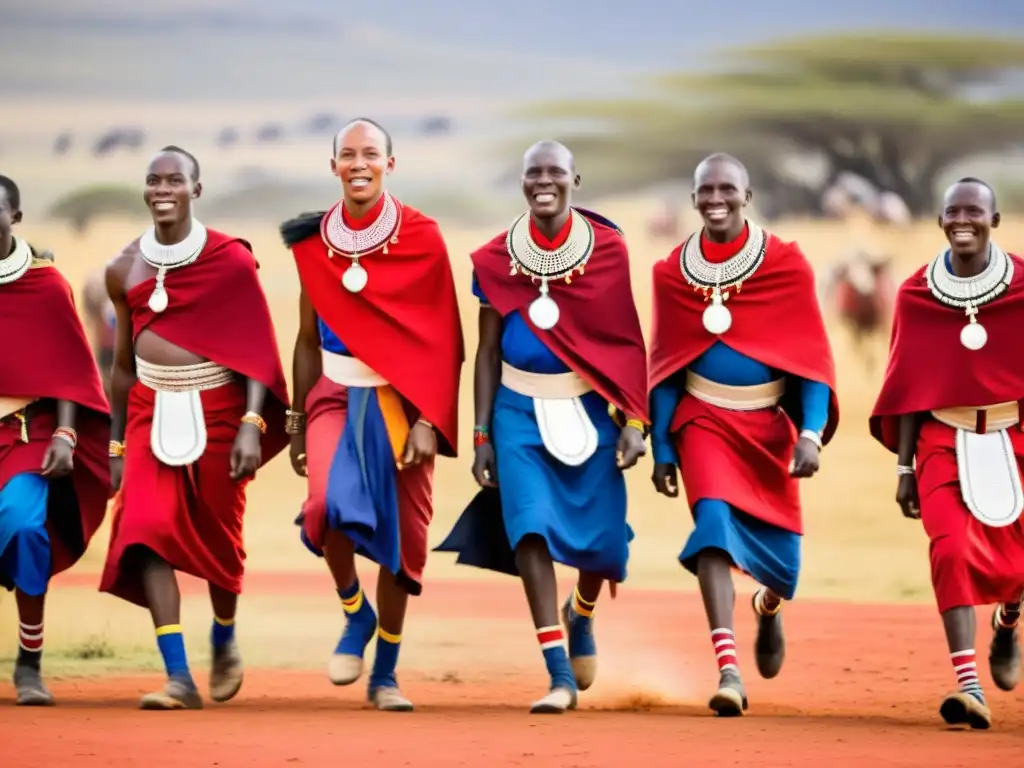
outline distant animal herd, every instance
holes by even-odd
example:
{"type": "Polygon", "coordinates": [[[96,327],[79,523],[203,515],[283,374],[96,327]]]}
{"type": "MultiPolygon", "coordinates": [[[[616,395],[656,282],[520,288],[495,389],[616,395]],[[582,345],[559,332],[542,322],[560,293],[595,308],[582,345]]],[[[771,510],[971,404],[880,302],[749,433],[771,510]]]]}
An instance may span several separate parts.
{"type": "MultiPolygon", "coordinates": [[[[281,142],[293,136],[312,137],[333,136],[345,122],[345,118],[334,113],[323,112],[314,114],[298,125],[290,128],[283,123],[274,121],[265,122],[248,131],[236,126],[223,126],[214,137],[215,146],[226,149],[243,141],[247,134],[258,144],[272,144],[281,142]]],[[[114,126],[107,129],[97,138],[92,141],[89,151],[94,157],[103,157],[119,151],[137,151],[145,147],[148,133],[142,128],[130,126],[114,126]]],[[[417,119],[416,132],[422,136],[443,136],[452,133],[453,123],[450,117],[431,115],[417,119]]],[[[59,156],[69,155],[79,142],[72,131],[63,131],[54,139],[53,154],[59,156]]]]}

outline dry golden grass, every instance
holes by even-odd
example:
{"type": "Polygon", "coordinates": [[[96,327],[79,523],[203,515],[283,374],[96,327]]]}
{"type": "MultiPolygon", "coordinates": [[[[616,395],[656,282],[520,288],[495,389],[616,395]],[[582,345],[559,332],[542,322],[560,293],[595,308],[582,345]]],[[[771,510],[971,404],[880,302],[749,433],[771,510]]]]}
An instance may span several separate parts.
{"type": "MultiPolygon", "coordinates": [[[[806,524],[805,559],[800,596],[868,601],[930,601],[926,538],[919,523],[903,520],[894,502],[894,460],[868,436],[867,420],[882,372],[867,373],[853,355],[845,335],[834,323],[830,324],[837,361],[842,420],[835,442],[824,452],[821,474],[803,485],[806,524]]],[[[630,518],[637,535],[631,551],[629,587],[693,589],[696,581],[681,569],[676,559],[692,523],[682,500],[667,500],[654,493],[649,480],[649,459],[629,474],[630,518]]],[[[292,522],[304,496],[304,486],[282,455],[265,468],[251,487],[246,532],[250,571],[292,571],[324,568],[302,547],[292,522]]],[[[138,647],[153,662],[151,631],[146,613],[85,589],[57,590],[50,601],[49,646],[116,643],[119,653],[138,647]]],[[[919,224],[904,230],[856,230],[828,223],[792,221],[773,227],[782,237],[797,240],[819,270],[856,239],[871,238],[896,255],[896,276],[901,279],[943,245],[935,225],[919,224]]],[[[270,302],[287,371],[296,327],[297,280],[292,262],[273,228],[210,221],[209,225],[250,239],[261,262],[263,283],[270,302]]],[[[58,266],[75,286],[137,233],[137,224],[107,223],[81,239],[54,227],[23,228],[21,235],[55,250],[58,266]]],[[[330,635],[339,619],[328,594],[298,600],[255,595],[245,610],[251,639],[258,637],[279,648],[287,646],[286,628],[306,621],[330,635]]],[[[471,367],[466,364],[461,402],[462,458],[439,462],[436,477],[436,512],[430,541],[439,542],[475,491],[470,473],[471,367]]],[[[645,327],[650,323],[650,265],[673,245],[644,239],[644,224],[654,200],[609,200],[599,209],[627,231],[634,264],[634,290],[645,327]]],[[[476,348],[476,314],[467,253],[495,233],[444,228],[454,265],[469,354],[476,348]]],[[[456,568],[449,556],[433,555],[425,578],[495,579],[474,569],[456,568]]],[[[185,618],[197,643],[203,638],[209,609],[199,597],[185,600],[185,618]]],[[[0,656],[13,650],[13,600],[2,598],[11,607],[0,610],[0,656]]],[[[77,570],[99,572],[109,531],[105,526],[77,570]]],[[[999,232],[1004,247],[1013,248],[1015,238],[1024,236],[1024,226],[1009,226],[999,232]]]]}

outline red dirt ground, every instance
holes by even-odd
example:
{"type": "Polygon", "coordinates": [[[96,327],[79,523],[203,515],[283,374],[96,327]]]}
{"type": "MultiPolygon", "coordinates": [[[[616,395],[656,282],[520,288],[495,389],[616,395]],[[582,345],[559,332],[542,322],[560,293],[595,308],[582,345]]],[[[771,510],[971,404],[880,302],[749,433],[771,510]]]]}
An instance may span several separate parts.
{"type": "MultiPolygon", "coordinates": [[[[362,702],[363,687],[332,689],[322,672],[249,670],[241,696],[227,705],[209,705],[203,712],[155,713],[134,710],[139,695],[159,683],[155,677],[52,681],[60,706],[45,711],[4,707],[0,720],[0,764],[42,766],[192,766],[372,765],[379,766],[518,766],[545,767],[728,765],[960,766],[988,762],[1020,763],[1024,743],[1024,700],[996,690],[983,672],[996,722],[988,733],[946,729],[936,711],[953,678],[936,613],[932,608],[828,604],[802,600],[786,607],[788,658],[783,674],[773,682],[758,679],[751,656],[752,621],[738,599],[738,633],[752,709],[742,719],[718,720],[704,706],[716,677],[699,598],[692,594],[625,590],[616,601],[604,600],[598,638],[604,662],[595,688],[581,696],[581,710],[558,717],[528,716],[526,706],[542,692],[543,669],[520,671],[489,664],[483,651],[458,669],[457,680],[406,668],[402,673],[403,689],[419,706],[415,714],[367,712],[362,702]],[[659,694],[659,678],[692,680],[686,696],[659,694]],[[654,681],[633,687],[623,679],[654,681]]],[[[481,622],[526,618],[517,584],[509,583],[433,582],[413,605],[416,615],[431,618],[473,617],[481,622]]],[[[329,589],[325,574],[254,574],[247,579],[246,592],[283,593],[329,589]]],[[[988,633],[979,615],[979,666],[985,667],[988,633]]],[[[70,574],[60,584],[90,583],[91,576],[70,574]]],[[[201,586],[184,582],[185,592],[201,586]]]]}

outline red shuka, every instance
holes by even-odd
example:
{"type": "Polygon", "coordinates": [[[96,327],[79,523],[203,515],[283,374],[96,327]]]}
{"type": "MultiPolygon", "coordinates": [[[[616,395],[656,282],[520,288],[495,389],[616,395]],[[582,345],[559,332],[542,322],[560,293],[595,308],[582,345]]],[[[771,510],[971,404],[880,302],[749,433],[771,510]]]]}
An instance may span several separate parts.
{"type": "Polygon", "coordinates": [[[1013,281],[1007,291],[996,300],[982,306],[977,317],[988,333],[988,342],[981,350],[971,351],[960,345],[960,331],[969,322],[964,310],[942,305],[932,294],[926,283],[925,267],[920,268],[901,285],[896,300],[891,333],[889,359],[882,387],[870,419],[871,434],[893,452],[897,452],[900,415],[953,407],[987,406],[1010,401],[1024,401],[1024,277],[1024,259],[1010,254],[1014,267],[1013,281]]]}
{"type": "Polygon", "coordinates": [[[359,294],[345,290],[340,280],[352,261],[344,256],[328,257],[328,248],[319,232],[291,245],[302,286],[317,315],[335,332],[351,354],[386,379],[439,432],[439,454],[447,456],[457,455],[459,383],[465,352],[455,287],[447,249],[436,221],[417,210],[395,201],[402,213],[398,235],[381,251],[359,259],[368,274],[368,284],[359,294]]]}
{"type": "MultiPolygon", "coordinates": [[[[93,355],[83,329],[69,284],[50,262],[37,260],[25,275],[14,282],[0,286],[0,331],[4,338],[0,362],[0,396],[72,401],[78,406],[75,425],[78,436],[72,481],[79,520],[68,521],[52,516],[46,521],[51,537],[53,575],[71,567],[84,553],[90,540],[103,521],[110,492],[110,483],[107,450],[110,433],[109,410],[93,355]]],[[[0,436],[0,489],[16,474],[39,471],[52,434],[57,425],[55,408],[29,421],[29,443],[20,441],[20,428],[4,429],[0,436]]]]}
{"type": "MultiPolygon", "coordinates": [[[[960,331],[968,321],[964,310],[942,305],[931,293],[924,276],[927,266],[918,270],[902,284],[896,300],[886,375],[870,419],[871,434],[893,453],[898,453],[900,416],[953,407],[987,406],[1010,401],[1024,401],[1024,259],[1011,255],[1015,273],[1009,289],[996,300],[982,306],[977,317],[988,333],[988,342],[981,350],[968,350],[959,343],[960,331]]],[[[953,428],[930,419],[923,423],[916,447],[916,470],[922,522],[930,540],[931,575],[939,612],[954,608],[1019,600],[1024,583],[1024,520],[1000,529],[984,525],[971,514],[962,500],[953,428]]],[[[1024,472],[1024,437],[1019,426],[1009,430],[1019,470],[1024,472]]]]}
{"type": "MultiPolygon", "coordinates": [[[[706,331],[701,317],[707,305],[703,292],[688,284],[681,269],[682,243],[653,268],[653,332],[650,365],[651,389],[692,363],[718,341],[769,367],[793,376],[826,384],[831,389],[828,420],[822,439],[827,444],[835,433],[839,418],[833,357],[819,305],[813,271],[796,243],[786,243],[768,232],[764,262],[739,291],[732,290],[726,304],[732,315],[732,326],[721,338],[706,331]]],[[[703,498],[718,498],[768,523],[800,534],[802,527],[797,483],[788,473],[797,430],[781,409],[744,412],[717,408],[692,397],[683,397],[673,418],[671,429],[678,437],[683,480],[691,505],[703,498]]],[[[744,235],[732,252],[743,245],[744,235]]]]}
{"type": "MultiPolygon", "coordinates": [[[[240,591],[243,569],[242,523],[246,482],[235,482],[229,476],[230,454],[246,404],[245,385],[238,383],[201,392],[207,429],[207,448],[200,460],[187,467],[167,467],[153,456],[149,443],[155,393],[137,382],[129,394],[124,480],[115,507],[114,526],[100,589],[141,605],[147,604],[138,574],[124,563],[124,553],[135,544],[149,547],[176,568],[236,593],[240,591]]],[[[207,246],[194,264],[168,273],[165,283],[170,305],[163,313],[152,313],[147,304],[155,281],[149,278],[126,292],[132,315],[134,337],[146,328],[168,341],[268,387],[263,413],[268,429],[261,442],[263,465],[289,444],[283,425],[288,395],[269,309],[257,273],[258,265],[247,242],[208,229],[207,246]]]]}
{"type": "Polygon", "coordinates": [[[148,279],[130,289],[126,297],[132,309],[133,338],[145,329],[178,346],[264,385],[269,390],[262,414],[268,430],[262,440],[263,464],[289,445],[289,438],[284,430],[284,415],[289,403],[286,381],[280,358],[273,321],[258,275],[259,265],[247,241],[208,229],[207,245],[198,260],[187,267],[168,272],[164,285],[169,297],[169,307],[163,313],[155,313],[147,306],[156,278],[148,279]]]}
{"type": "Polygon", "coordinates": [[[497,236],[471,255],[477,282],[489,302],[503,317],[517,310],[535,334],[560,360],[589,384],[606,400],[628,416],[648,422],[647,373],[645,345],[631,287],[628,252],[624,238],[614,229],[591,219],[595,237],[595,247],[582,275],[573,275],[571,285],[560,279],[549,283],[550,295],[561,311],[558,323],[550,330],[539,329],[530,321],[528,307],[539,295],[538,284],[525,275],[510,276],[510,258],[506,246],[507,231],[497,236]]]}

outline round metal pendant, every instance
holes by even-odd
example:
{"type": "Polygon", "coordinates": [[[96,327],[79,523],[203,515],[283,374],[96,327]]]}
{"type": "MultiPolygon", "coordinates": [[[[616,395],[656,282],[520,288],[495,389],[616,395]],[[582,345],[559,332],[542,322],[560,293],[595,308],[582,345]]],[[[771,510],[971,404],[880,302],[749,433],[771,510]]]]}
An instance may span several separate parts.
{"type": "Polygon", "coordinates": [[[548,296],[542,295],[530,304],[528,311],[530,320],[539,328],[543,330],[551,330],[557,323],[560,316],[560,311],[556,302],[548,296]]]}
{"type": "Polygon", "coordinates": [[[985,346],[988,339],[988,335],[986,330],[980,323],[975,322],[965,325],[962,329],[960,335],[961,344],[967,349],[973,351],[979,350],[985,346]]]}
{"type": "Polygon", "coordinates": [[[703,324],[707,331],[715,335],[722,335],[730,329],[732,321],[730,310],[720,302],[714,301],[704,310],[702,317],[703,324]]]}
{"type": "Polygon", "coordinates": [[[148,301],[148,307],[155,313],[161,313],[167,309],[169,302],[166,290],[161,287],[157,287],[152,293],[148,301]]]}
{"type": "Polygon", "coordinates": [[[352,293],[357,293],[363,290],[366,286],[368,282],[368,275],[365,269],[360,264],[353,262],[347,270],[343,274],[342,279],[342,283],[346,290],[352,293]]]}

